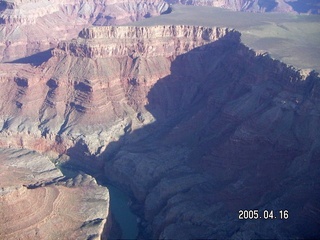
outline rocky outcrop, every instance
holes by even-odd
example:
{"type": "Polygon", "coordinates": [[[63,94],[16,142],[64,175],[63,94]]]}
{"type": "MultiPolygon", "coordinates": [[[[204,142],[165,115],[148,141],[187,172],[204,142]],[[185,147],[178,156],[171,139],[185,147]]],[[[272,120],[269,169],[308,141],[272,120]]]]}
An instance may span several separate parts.
{"type": "Polygon", "coordinates": [[[203,0],[167,0],[165,1],[171,4],[177,4],[177,3],[186,5],[205,6],[218,7],[230,9],[236,11],[261,12],[287,12],[298,13],[319,14],[320,12],[319,6],[316,2],[311,0],[307,1],[301,0],[296,1],[286,0],[203,0]]]}
{"type": "Polygon", "coordinates": [[[159,56],[166,57],[175,57],[198,47],[217,40],[224,37],[232,39],[240,36],[240,34],[225,28],[217,28],[190,26],[172,26],[136,27],[131,26],[115,27],[98,27],[86,28],[81,31],[77,40],[63,42],[59,44],[58,49],[53,51],[53,55],[57,56],[65,54],[77,57],[97,58],[118,57],[130,57],[134,59],[138,57],[155,57],[159,56]]]}
{"type": "Polygon", "coordinates": [[[147,92],[157,80],[169,74],[171,61],[177,56],[195,48],[222,38],[226,41],[238,41],[240,33],[224,28],[211,28],[180,26],[157,26],[148,28],[138,27],[96,27],[92,29],[84,29],[80,34],[80,38],[74,41],[61,43],[57,49],[53,50],[53,56],[48,62],[37,68],[23,65],[18,66],[7,64],[0,66],[3,75],[2,82],[7,91],[2,93],[2,147],[16,146],[24,147],[43,152],[54,150],[60,154],[64,153],[78,142],[86,144],[89,154],[100,154],[108,143],[117,139],[125,133],[141,127],[155,120],[145,109],[147,92]],[[7,94],[8,90],[14,94],[7,94]],[[70,75],[65,75],[71,71],[70,75]]]}
{"type": "Polygon", "coordinates": [[[208,239],[217,238],[290,238],[294,236],[312,238],[319,236],[319,218],[313,218],[312,209],[319,212],[319,195],[314,193],[316,187],[312,179],[319,179],[319,135],[314,132],[319,123],[319,79],[315,72],[304,78],[300,73],[280,62],[265,56],[256,54],[240,44],[218,41],[210,47],[197,48],[180,56],[172,62],[170,75],[158,81],[149,92],[147,109],[153,114],[157,121],[150,126],[124,136],[120,141],[110,144],[106,151],[106,176],[134,195],[140,205],[135,207],[141,214],[145,238],[177,238],[181,239],[200,238],[208,239]],[[274,210],[285,209],[300,219],[289,219],[279,225],[264,220],[250,223],[239,219],[238,210],[257,209],[262,213],[266,209],[274,210]],[[150,134],[142,140],[136,140],[138,135],[150,134]],[[305,227],[304,222],[308,222],[311,231],[305,227]]]}
{"type": "Polygon", "coordinates": [[[15,60],[29,56],[55,47],[59,41],[75,38],[83,27],[94,25],[109,25],[122,24],[130,22],[160,14],[168,9],[168,4],[160,0],[154,1],[142,1],[138,0],[132,1],[125,0],[115,1],[101,1],[93,0],[89,1],[77,0],[66,0],[62,1],[54,0],[49,1],[45,0],[25,0],[21,1],[2,1],[0,7],[0,50],[3,62],[15,60]]]}
{"type": "Polygon", "coordinates": [[[154,1],[150,2],[146,1],[128,1],[124,0],[112,1],[101,1],[93,0],[89,1],[77,0],[64,0],[60,1],[54,0],[49,1],[43,0],[22,0],[20,1],[2,1],[1,5],[2,11],[0,21],[5,24],[13,24],[17,23],[22,24],[35,24],[39,18],[58,12],[87,20],[91,23],[100,23],[101,25],[111,19],[118,23],[139,20],[140,18],[149,17],[156,15],[167,10],[168,6],[167,4],[161,1],[154,1]]]}
{"type": "Polygon", "coordinates": [[[109,212],[109,194],[106,188],[98,185],[92,177],[85,175],[80,175],[73,179],[65,180],[62,174],[47,157],[42,156],[34,151],[19,149],[0,149],[0,167],[1,171],[0,180],[0,239],[15,239],[19,238],[30,239],[70,238],[75,239],[100,239],[108,232],[104,232],[105,226],[110,225],[108,218],[109,212]]]}
{"type": "Polygon", "coordinates": [[[109,180],[129,193],[133,199],[132,207],[140,218],[140,237],[145,239],[174,238],[182,239],[201,238],[205,239],[220,238],[315,238],[319,237],[319,196],[318,192],[320,136],[317,131],[320,122],[319,95],[320,87],[318,74],[312,71],[304,75],[283,63],[249,49],[241,43],[239,33],[231,29],[178,26],[159,26],[155,27],[101,27],[84,29],[76,40],[61,43],[47,62],[38,67],[7,64],[1,66],[1,84],[6,91],[1,92],[1,147],[22,147],[44,152],[56,158],[64,153],[69,162],[89,171],[95,171],[106,176],[109,180]],[[289,210],[289,219],[240,221],[238,211],[242,210],[258,209],[262,217],[265,209],[277,211],[289,210]]]}

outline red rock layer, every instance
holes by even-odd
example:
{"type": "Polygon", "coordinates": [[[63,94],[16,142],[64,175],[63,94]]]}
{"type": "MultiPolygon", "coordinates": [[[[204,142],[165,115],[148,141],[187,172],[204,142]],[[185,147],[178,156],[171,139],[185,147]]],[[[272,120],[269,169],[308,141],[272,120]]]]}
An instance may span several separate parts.
{"type": "Polygon", "coordinates": [[[71,162],[103,173],[112,181],[128,191],[135,199],[135,206],[141,220],[141,238],[177,238],[181,239],[200,238],[206,239],[219,238],[316,238],[319,234],[319,191],[319,186],[314,180],[319,178],[319,123],[320,80],[316,72],[311,72],[305,76],[285,64],[250,50],[240,42],[239,33],[228,29],[179,26],[160,26],[154,27],[112,27],[85,29],[77,40],[61,43],[48,61],[39,67],[3,65],[1,80],[5,90],[1,92],[1,144],[34,148],[38,140],[45,144],[42,151],[52,150],[71,156],[71,162]],[[239,209],[278,210],[289,210],[291,216],[299,216],[285,221],[240,221],[238,214],[239,209]]]}
{"type": "Polygon", "coordinates": [[[110,224],[107,220],[109,213],[109,196],[108,191],[105,187],[98,186],[94,179],[88,176],[79,176],[74,179],[70,179],[66,182],[62,181],[63,175],[48,158],[29,150],[17,149],[0,149],[0,238],[3,239],[73,239],[102,238],[105,225],[110,224]]]}
{"type": "Polygon", "coordinates": [[[53,57],[46,63],[37,68],[29,66],[4,64],[0,66],[3,75],[1,80],[5,90],[1,93],[2,103],[1,111],[2,125],[2,139],[1,143],[3,147],[16,146],[24,147],[41,151],[54,151],[62,153],[82,139],[87,145],[91,154],[100,154],[108,143],[117,139],[127,131],[131,131],[154,121],[153,117],[144,107],[147,103],[146,95],[150,89],[158,80],[170,74],[170,63],[178,56],[192,49],[217,40],[223,38],[236,42],[240,34],[230,29],[181,26],[156,26],[154,27],[97,27],[83,30],[77,40],[61,43],[57,49],[53,50],[53,57]]]}
{"type": "Polygon", "coordinates": [[[59,41],[75,38],[83,27],[93,25],[106,25],[123,24],[159,14],[167,10],[168,4],[160,0],[154,1],[142,1],[138,0],[132,1],[125,0],[115,1],[101,1],[93,0],[89,1],[77,0],[66,0],[62,1],[54,0],[49,1],[43,0],[24,0],[22,1],[2,1],[0,8],[0,45],[1,61],[5,62],[20,59],[55,47],[59,41]]]}

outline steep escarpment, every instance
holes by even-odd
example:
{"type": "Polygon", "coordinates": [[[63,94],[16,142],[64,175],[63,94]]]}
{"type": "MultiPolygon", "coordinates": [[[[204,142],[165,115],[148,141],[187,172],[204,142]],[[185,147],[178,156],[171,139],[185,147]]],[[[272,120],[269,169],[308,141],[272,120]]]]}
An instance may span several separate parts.
{"type": "Polygon", "coordinates": [[[131,193],[137,200],[136,210],[142,218],[141,228],[145,238],[246,238],[314,238],[319,236],[319,218],[315,216],[313,211],[319,212],[319,195],[314,193],[319,186],[313,180],[319,178],[319,151],[320,135],[313,130],[319,128],[319,79],[316,73],[311,72],[308,77],[303,77],[300,73],[280,62],[263,55],[258,55],[239,43],[218,41],[201,48],[197,48],[178,57],[172,62],[170,75],[157,81],[148,94],[148,104],[146,108],[156,119],[155,123],[124,136],[120,141],[110,144],[106,150],[106,176],[131,193]],[[264,209],[273,210],[278,220],[258,220],[250,222],[239,220],[238,210],[258,209],[262,215],[264,209]],[[299,217],[279,220],[280,216],[278,210],[288,210],[291,216],[299,217]],[[147,136],[141,140],[136,140],[139,135],[147,136]]]}
{"type": "Polygon", "coordinates": [[[319,128],[320,80],[316,72],[304,74],[266,55],[260,55],[249,49],[240,42],[240,34],[232,29],[185,26],[156,26],[152,27],[108,27],[86,28],[80,34],[78,39],[62,43],[54,50],[50,59],[38,67],[7,64],[1,65],[1,83],[6,91],[1,92],[1,147],[22,147],[43,152],[60,161],[79,167],[84,171],[102,174],[110,181],[130,194],[133,200],[132,208],[140,218],[140,238],[176,238],[182,239],[199,238],[209,239],[216,238],[315,238],[319,237],[319,196],[318,192],[320,135],[315,129],[319,128]],[[244,221],[239,219],[238,210],[258,209],[262,218],[264,210],[273,210],[277,219],[244,221]],[[280,220],[279,210],[289,210],[289,218],[280,220]]]}
{"type": "Polygon", "coordinates": [[[177,3],[186,5],[205,6],[218,7],[230,9],[236,11],[262,12],[287,12],[298,13],[319,14],[319,5],[317,1],[311,0],[306,1],[302,0],[293,1],[289,0],[203,0],[166,0],[166,2],[173,4],[177,4],[177,3]]]}
{"type": "MultiPolygon", "coordinates": [[[[180,26],[162,26],[149,28],[131,27],[111,27],[84,29],[77,41],[65,42],[53,51],[53,56],[45,63],[38,67],[20,64],[2,64],[0,77],[3,88],[1,95],[1,147],[29,149],[44,153],[59,162],[70,159],[72,164],[80,166],[87,171],[102,173],[104,162],[95,158],[95,155],[101,155],[109,143],[119,140],[121,136],[155,121],[154,117],[144,108],[148,101],[146,95],[157,80],[170,74],[170,65],[173,59],[193,48],[224,38],[228,41],[237,42],[240,34],[230,29],[180,26]],[[100,47],[93,51],[94,46],[100,47]],[[108,47],[113,49],[106,51],[108,47]]],[[[33,228],[40,228],[41,237],[56,236],[54,232],[42,233],[42,227],[56,229],[40,223],[50,215],[61,211],[61,208],[69,208],[65,202],[72,202],[74,206],[84,209],[91,195],[83,197],[82,187],[78,191],[60,186],[72,186],[79,178],[66,183],[46,179],[39,183],[27,182],[36,189],[31,191],[26,189],[18,196],[14,195],[18,203],[16,209],[8,203],[10,195],[3,197],[4,208],[12,210],[1,212],[5,219],[15,219],[17,214],[21,214],[19,201],[35,202],[46,211],[35,220],[15,226],[24,237],[33,236],[33,228]],[[58,201],[62,206],[52,208],[58,201]],[[40,201],[45,195],[45,201],[40,201]]],[[[80,233],[86,234],[85,229],[96,229],[88,231],[92,235],[95,230],[99,236],[103,226],[107,227],[105,218],[109,213],[103,211],[108,205],[108,199],[104,198],[95,205],[88,206],[82,215],[75,217],[82,224],[80,233]],[[94,208],[101,210],[88,220],[83,220],[83,216],[90,215],[94,208]]],[[[57,222],[62,226],[61,234],[77,234],[78,225],[71,223],[65,224],[66,216],[57,214],[57,222]]],[[[5,221],[1,226],[6,237],[17,233],[5,221]]],[[[99,187],[91,186],[91,181],[85,180],[84,190],[90,185],[92,193],[99,197],[99,187]]],[[[27,216],[34,213],[27,205],[23,214],[27,216]]],[[[21,162],[27,163],[26,158],[21,158],[21,162]]],[[[66,211],[66,215],[74,212],[66,211]]]]}
{"type": "Polygon", "coordinates": [[[160,14],[168,9],[168,4],[160,0],[156,1],[129,1],[125,0],[115,1],[98,1],[94,0],[88,1],[76,0],[67,0],[61,1],[53,0],[49,1],[43,0],[25,0],[21,1],[1,1],[0,10],[0,42],[1,62],[15,60],[29,56],[55,47],[59,41],[75,38],[80,30],[84,27],[92,25],[109,25],[122,24],[130,22],[160,14]]]}
{"type": "Polygon", "coordinates": [[[179,26],[170,26],[138,27],[127,26],[120,27],[96,27],[86,28],[81,31],[77,40],[63,42],[58,45],[58,49],[53,52],[54,55],[59,55],[59,49],[62,50],[62,54],[66,54],[77,57],[98,58],[118,57],[129,56],[134,59],[141,57],[145,58],[152,57],[174,57],[200,46],[217,40],[227,35],[232,39],[239,33],[229,34],[231,31],[225,28],[216,28],[185,26],[181,25],[179,26]]]}
{"type": "Polygon", "coordinates": [[[1,81],[7,90],[2,93],[2,125],[3,147],[11,145],[25,147],[42,151],[54,150],[59,153],[64,153],[70,147],[78,143],[85,142],[91,155],[102,153],[107,143],[115,140],[124,134],[154,121],[154,117],[144,108],[148,101],[146,95],[155,82],[170,73],[170,64],[175,57],[196,47],[215,41],[220,38],[226,38],[226,41],[237,41],[240,34],[234,31],[222,28],[211,28],[180,26],[157,26],[148,28],[138,27],[97,27],[90,29],[84,29],[80,34],[80,38],[74,41],[61,43],[57,49],[53,50],[53,56],[48,62],[37,68],[22,65],[18,66],[7,64],[1,66],[3,76],[1,81]]]}

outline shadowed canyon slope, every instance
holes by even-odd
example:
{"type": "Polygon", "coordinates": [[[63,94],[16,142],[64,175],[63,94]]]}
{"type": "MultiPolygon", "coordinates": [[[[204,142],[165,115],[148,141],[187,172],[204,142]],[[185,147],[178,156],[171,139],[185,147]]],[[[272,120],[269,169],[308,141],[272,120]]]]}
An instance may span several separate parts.
{"type": "Polygon", "coordinates": [[[4,64],[0,66],[2,74],[2,82],[7,90],[2,95],[1,117],[2,121],[3,144],[7,147],[12,145],[45,151],[53,149],[57,152],[62,153],[68,148],[81,140],[88,145],[91,154],[100,154],[107,143],[116,139],[127,131],[135,129],[154,121],[154,117],[143,108],[147,103],[146,94],[158,79],[170,74],[170,64],[175,57],[194,48],[216,40],[226,35],[231,38],[238,33],[221,28],[209,28],[182,26],[158,26],[149,28],[139,27],[97,27],[84,29],[77,40],[66,42],[61,42],[57,48],[53,50],[53,57],[37,68],[26,65],[4,64]],[[29,139],[40,139],[34,145],[29,139]],[[24,137],[20,141],[7,139],[19,139],[22,133],[24,137]]]}
{"type": "Polygon", "coordinates": [[[130,193],[134,200],[133,208],[140,218],[140,238],[232,238],[236,239],[261,238],[319,238],[319,183],[320,135],[316,130],[320,127],[320,84],[318,75],[314,72],[304,75],[283,63],[250,50],[240,42],[240,34],[231,28],[181,26],[131,27],[98,27],[86,28],[80,32],[78,39],[62,42],[53,51],[50,59],[37,68],[26,65],[2,64],[0,80],[5,91],[1,91],[1,147],[19,147],[36,150],[54,157],[64,154],[70,158],[68,163],[79,166],[87,171],[103,174],[115,184],[130,193]],[[280,210],[289,210],[289,219],[245,221],[238,220],[239,209],[280,210]]]}
{"type": "MultiPolygon", "coordinates": [[[[83,27],[94,25],[107,25],[122,24],[130,22],[160,14],[168,9],[168,4],[160,0],[152,1],[129,0],[111,1],[103,0],[105,1],[92,0],[88,1],[78,0],[50,0],[9,0],[0,2],[0,50],[2,62],[17,60],[55,47],[59,41],[75,38],[83,27]]],[[[19,61],[27,61],[31,59],[23,59],[19,61]]],[[[34,56],[35,59],[43,56],[34,56]]]]}

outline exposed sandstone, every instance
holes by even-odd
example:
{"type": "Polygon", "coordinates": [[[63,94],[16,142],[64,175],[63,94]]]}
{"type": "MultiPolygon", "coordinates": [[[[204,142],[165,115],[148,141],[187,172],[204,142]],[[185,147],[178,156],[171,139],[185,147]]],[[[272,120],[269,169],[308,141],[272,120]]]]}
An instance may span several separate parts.
{"type": "Polygon", "coordinates": [[[95,180],[89,176],[80,176],[63,183],[63,175],[48,158],[29,150],[17,149],[0,149],[0,167],[1,171],[0,178],[0,239],[15,239],[19,238],[28,239],[55,239],[60,238],[85,239],[89,238],[94,239],[100,239],[104,232],[105,225],[110,224],[108,219],[109,209],[109,197],[108,190],[104,187],[98,186],[95,180]]]}
{"type": "Polygon", "coordinates": [[[62,153],[78,142],[84,141],[90,154],[100,154],[108,143],[117,139],[124,134],[154,121],[153,117],[144,107],[147,103],[146,94],[157,80],[170,74],[170,64],[175,57],[192,49],[217,40],[224,37],[226,41],[238,41],[240,33],[224,28],[211,28],[180,26],[161,26],[145,28],[141,27],[122,27],[97,27],[90,29],[85,29],[80,33],[81,37],[74,41],[61,43],[57,49],[53,50],[53,56],[48,62],[37,68],[29,66],[4,64],[0,67],[2,71],[2,82],[8,91],[2,93],[3,101],[1,110],[3,147],[16,146],[34,149],[43,152],[51,150],[62,153]],[[69,71],[73,72],[66,76],[69,71]]]}
{"type": "MultiPolygon", "coordinates": [[[[77,40],[59,43],[58,49],[61,49],[63,54],[79,57],[98,58],[129,56],[133,58],[142,57],[154,57],[158,56],[167,57],[174,57],[189,51],[195,48],[217,40],[226,36],[231,39],[240,33],[228,34],[235,31],[224,28],[217,28],[190,26],[182,26],[167,26],[139,27],[128,26],[118,27],[111,26],[109,27],[96,27],[86,28],[81,31],[77,40]]],[[[61,51],[55,50],[52,55],[59,55],[61,51]]]]}
{"type": "Polygon", "coordinates": [[[45,0],[24,0],[22,1],[2,1],[0,8],[0,45],[1,61],[10,61],[25,57],[47,50],[56,46],[59,41],[75,38],[83,27],[93,25],[106,25],[123,24],[129,22],[136,21],[142,18],[158,15],[167,10],[168,4],[160,0],[154,1],[142,1],[138,0],[132,1],[125,0],[115,1],[102,1],[92,0],[88,1],[78,0],[53,0],[49,1],[45,0]]]}
{"type": "Polygon", "coordinates": [[[229,29],[179,26],[155,27],[119,27],[91,28],[83,30],[77,40],[61,43],[47,62],[38,67],[6,65],[1,66],[3,74],[1,80],[7,91],[1,93],[3,122],[1,134],[3,147],[9,143],[13,146],[36,147],[37,140],[44,144],[39,151],[46,152],[50,150],[69,155],[73,164],[83,165],[88,169],[103,170],[107,178],[131,194],[135,201],[134,205],[141,219],[142,238],[293,238],[314,238],[319,236],[318,217],[319,202],[318,185],[314,180],[319,178],[319,134],[314,130],[319,128],[319,115],[320,87],[319,78],[314,71],[304,75],[290,67],[263,54],[258,54],[241,44],[238,32],[229,29]],[[299,216],[277,224],[273,221],[257,221],[251,224],[238,220],[239,209],[288,209],[291,216],[299,216]],[[150,50],[148,46],[154,46],[161,54],[150,50]],[[312,232],[305,228],[305,221],[312,232]],[[95,159],[93,155],[99,155],[101,159],[95,159]]]}

